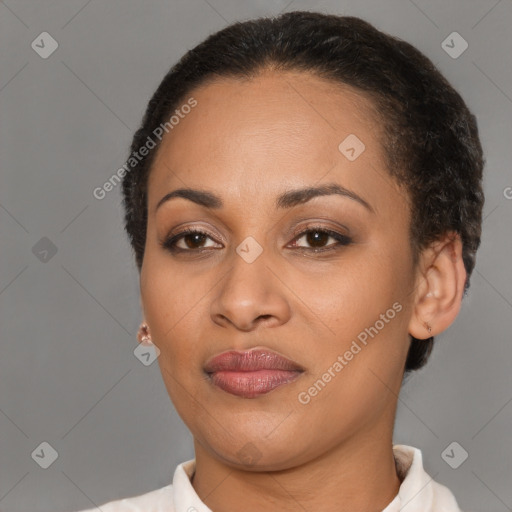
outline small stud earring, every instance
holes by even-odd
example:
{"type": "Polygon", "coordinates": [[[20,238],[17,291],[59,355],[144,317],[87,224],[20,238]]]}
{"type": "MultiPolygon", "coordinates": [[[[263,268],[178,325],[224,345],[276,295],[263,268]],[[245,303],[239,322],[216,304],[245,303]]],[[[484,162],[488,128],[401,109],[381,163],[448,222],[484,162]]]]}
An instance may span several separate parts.
{"type": "Polygon", "coordinates": [[[430,334],[432,330],[432,329],[430,325],[426,322],[424,322],[424,325],[426,329],[427,329],[430,334]]]}
{"type": "Polygon", "coordinates": [[[146,323],[142,323],[139,328],[137,335],[137,338],[139,342],[143,345],[152,345],[152,342],[151,337],[149,333],[148,326],[146,323]]]}

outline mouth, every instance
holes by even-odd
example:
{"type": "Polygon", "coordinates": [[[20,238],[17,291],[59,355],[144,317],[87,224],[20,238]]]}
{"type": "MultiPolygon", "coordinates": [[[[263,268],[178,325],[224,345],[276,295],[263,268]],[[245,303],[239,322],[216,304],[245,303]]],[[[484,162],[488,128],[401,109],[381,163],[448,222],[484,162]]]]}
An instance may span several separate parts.
{"type": "Polygon", "coordinates": [[[300,365],[270,350],[254,349],[246,352],[228,351],[220,354],[209,360],[205,365],[204,370],[213,385],[228,393],[244,398],[254,398],[266,394],[279,387],[292,382],[298,378],[305,370],[300,365]]]}

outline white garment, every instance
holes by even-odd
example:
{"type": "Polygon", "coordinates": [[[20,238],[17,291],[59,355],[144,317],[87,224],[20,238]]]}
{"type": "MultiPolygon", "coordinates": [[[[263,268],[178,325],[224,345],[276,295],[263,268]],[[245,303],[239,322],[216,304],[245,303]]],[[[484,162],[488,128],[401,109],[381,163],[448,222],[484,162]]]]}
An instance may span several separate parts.
{"type": "MultiPolygon", "coordinates": [[[[382,512],[398,512],[407,505],[406,512],[461,512],[454,496],[448,488],[432,480],[430,476],[424,471],[421,451],[417,448],[405,445],[394,445],[393,450],[402,482],[397,495],[392,501],[382,512]]],[[[195,469],[195,458],[178,465],[175,471],[172,484],[144,494],[129,498],[109,502],[97,508],[84,510],[82,512],[140,512],[213,512],[201,500],[191,484],[190,479],[195,469]]]]}

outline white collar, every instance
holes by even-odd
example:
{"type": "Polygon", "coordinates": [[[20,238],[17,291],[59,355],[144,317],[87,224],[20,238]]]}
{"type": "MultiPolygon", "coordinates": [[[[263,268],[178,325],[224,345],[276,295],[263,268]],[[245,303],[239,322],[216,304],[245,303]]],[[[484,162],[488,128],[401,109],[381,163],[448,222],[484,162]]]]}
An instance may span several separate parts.
{"type": "Polygon", "coordinates": [[[393,445],[393,451],[399,472],[399,476],[404,477],[397,495],[393,500],[382,512],[398,512],[403,510],[407,512],[461,512],[454,496],[448,488],[432,479],[424,470],[421,450],[412,446],[402,445],[393,445]]]}
{"type": "MultiPolygon", "coordinates": [[[[393,450],[399,472],[399,476],[403,479],[397,495],[393,500],[382,512],[400,512],[403,508],[405,512],[461,512],[453,495],[448,488],[434,481],[424,470],[421,449],[405,445],[394,445],[393,450]]],[[[172,490],[175,512],[213,512],[201,500],[195,491],[190,481],[191,476],[195,470],[195,458],[177,466],[173,479],[172,490]]]]}

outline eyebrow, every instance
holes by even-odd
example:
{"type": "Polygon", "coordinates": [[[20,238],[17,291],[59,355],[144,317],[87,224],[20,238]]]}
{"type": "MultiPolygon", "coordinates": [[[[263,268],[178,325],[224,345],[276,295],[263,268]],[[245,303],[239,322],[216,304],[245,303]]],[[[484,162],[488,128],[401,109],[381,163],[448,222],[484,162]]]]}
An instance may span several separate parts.
{"type": "MultiPolygon", "coordinates": [[[[365,200],[354,192],[336,183],[330,183],[319,186],[307,187],[293,190],[285,192],[276,198],[275,207],[280,209],[293,207],[305,203],[318,196],[335,195],[339,195],[353,200],[359,203],[372,213],[376,213],[371,205],[365,200]]],[[[223,202],[220,197],[208,191],[189,188],[181,188],[168,193],[162,197],[155,208],[155,213],[160,206],[171,199],[181,197],[189,200],[204,207],[214,209],[219,209],[223,207],[223,202]]]]}

